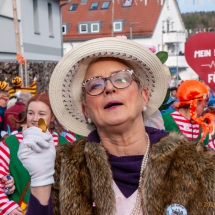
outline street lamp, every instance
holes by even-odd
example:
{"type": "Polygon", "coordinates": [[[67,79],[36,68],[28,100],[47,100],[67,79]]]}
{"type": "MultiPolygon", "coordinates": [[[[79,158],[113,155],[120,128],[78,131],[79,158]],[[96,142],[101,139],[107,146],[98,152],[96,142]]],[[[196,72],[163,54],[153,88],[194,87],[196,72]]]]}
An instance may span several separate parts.
{"type": "Polygon", "coordinates": [[[132,26],[136,24],[139,24],[141,22],[131,22],[130,25],[130,40],[132,40],[132,26]]]}

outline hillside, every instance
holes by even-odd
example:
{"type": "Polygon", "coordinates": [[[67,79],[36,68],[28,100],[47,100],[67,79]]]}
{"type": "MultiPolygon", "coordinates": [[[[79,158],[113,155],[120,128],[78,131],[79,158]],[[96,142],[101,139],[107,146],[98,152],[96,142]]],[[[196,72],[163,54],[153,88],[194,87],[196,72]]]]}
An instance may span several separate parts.
{"type": "Polygon", "coordinates": [[[181,14],[185,25],[186,30],[187,29],[210,29],[207,31],[211,31],[213,28],[213,32],[215,28],[215,11],[211,11],[213,12],[201,12],[189,13],[185,13],[181,14]]]}

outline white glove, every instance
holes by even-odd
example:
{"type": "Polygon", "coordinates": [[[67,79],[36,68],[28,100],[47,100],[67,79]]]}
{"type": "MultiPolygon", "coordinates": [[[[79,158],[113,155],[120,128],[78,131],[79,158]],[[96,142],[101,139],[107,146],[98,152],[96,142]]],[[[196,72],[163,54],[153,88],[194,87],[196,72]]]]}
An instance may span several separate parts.
{"type": "Polygon", "coordinates": [[[23,141],[21,141],[18,152],[18,157],[31,176],[31,186],[34,187],[42,186],[52,184],[54,183],[54,177],[53,179],[54,170],[54,166],[56,154],[54,143],[52,136],[47,129],[46,133],[42,132],[40,128],[34,127],[30,127],[23,131],[23,141]]]}

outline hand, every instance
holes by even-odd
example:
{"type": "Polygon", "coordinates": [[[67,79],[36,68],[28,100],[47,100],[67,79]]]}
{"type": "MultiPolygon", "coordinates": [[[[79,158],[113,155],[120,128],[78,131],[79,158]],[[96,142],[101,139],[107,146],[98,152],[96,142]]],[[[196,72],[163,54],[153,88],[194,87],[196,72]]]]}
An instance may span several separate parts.
{"type": "Polygon", "coordinates": [[[23,131],[23,139],[22,143],[27,147],[32,149],[33,150],[38,153],[42,151],[42,148],[46,149],[50,147],[50,144],[53,144],[53,140],[52,136],[49,132],[48,129],[46,133],[42,132],[41,129],[33,126],[33,127],[28,128],[23,131]]]}
{"type": "Polygon", "coordinates": [[[23,131],[23,141],[21,141],[18,152],[18,157],[22,163],[23,165],[28,171],[31,177],[31,186],[34,187],[44,186],[46,185],[53,184],[54,182],[53,173],[54,175],[54,166],[56,153],[52,135],[47,130],[45,134],[38,128],[34,127],[30,127],[23,131]]]}
{"type": "Polygon", "coordinates": [[[14,180],[12,176],[9,176],[10,178],[9,180],[7,175],[6,177],[5,175],[2,179],[3,184],[4,182],[4,187],[7,188],[9,188],[9,193],[5,193],[8,194],[6,195],[13,194],[15,189],[14,180]]]}
{"type": "Polygon", "coordinates": [[[23,210],[19,207],[17,207],[17,208],[13,210],[13,211],[8,214],[9,215],[22,215],[23,210]]]}

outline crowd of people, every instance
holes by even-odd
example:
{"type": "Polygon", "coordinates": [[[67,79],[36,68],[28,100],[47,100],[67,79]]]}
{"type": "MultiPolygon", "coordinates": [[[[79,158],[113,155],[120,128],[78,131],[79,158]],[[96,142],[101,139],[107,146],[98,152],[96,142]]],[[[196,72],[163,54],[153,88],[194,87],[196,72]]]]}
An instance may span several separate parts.
{"type": "Polygon", "coordinates": [[[20,215],[25,213],[29,215],[132,215],[139,215],[146,214],[153,215],[170,214],[170,211],[180,211],[184,214],[213,214],[214,207],[201,207],[200,202],[215,202],[215,154],[213,141],[214,135],[214,122],[215,114],[212,108],[206,108],[209,101],[209,90],[205,84],[196,80],[188,80],[183,82],[176,88],[168,89],[167,76],[163,65],[157,56],[145,47],[137,43],[119,38],[101,38],[88,41],[76,47],[62,58],[56,67],[50,80],[49,89],[49,95],[45,93],[35,95],[27,99],[19,97],[15,104],[21,108],[13,117],[9,116],[16,108],[11,107],[5,111],[9,96],[5,93],[0,94],[0,100],[4,114],[1,114],[2,128],[10,129],[10,134],[0,142],[0,200],[0,214],[9,215],[20,215]],[[168,93],[170,93],[167,108],[163,113],[159,111],[168,93]],[[38,121],[41,117],[45,120],[47,129],[43,131],[38,126],[38,121]],[[74,135],[67,138],[66,130],[74,135]],[[21,128],[15,135],[11,131],[21,128]],[[8,119],[14,122],[10,126],[8,119]],[[159,127],[153,120],[159,123],[159,127]]]}
{"type": "MultiPolygon", "coordinates": [[[[33,96],[30,92],[20,92],[17,94],[13,105],[11,105],[6,109],[9,97],[4,97],[5,111],[2,119],[2,128],[6,129],[1,131],[2,137],[0,144],[0,178],[2,179],[0,185],[0,214],[7,215],[7,214],[14,215],[21,215],[26,209],[28,204],[30,193],[30,175],[20,161],[17,156],[19,145],[23,140],[23,134],[27,128],[32,128],[34,136],[30,138],[36,138],[38,142],[49,139],[53,143],[54,147],[64,144],[68,142],[72,142],[81,137],[70,132],[66,131],[60,123],[56,119],[52,111],[48,95],[47,93],[37,94],[33,96]],[[39,135],[37,137],[38,121],[41,117],[46,121],[46,125],[50,133],[49,135],[42,133],[43,136],[39,135]],[[14,186],[14,178],[15,180],[16,190],[14,186]]],[[[9,95],[2,92],[3,95],[9,95]]],[[[35,151],[38,148],[34,148],[35,151]]]]}

